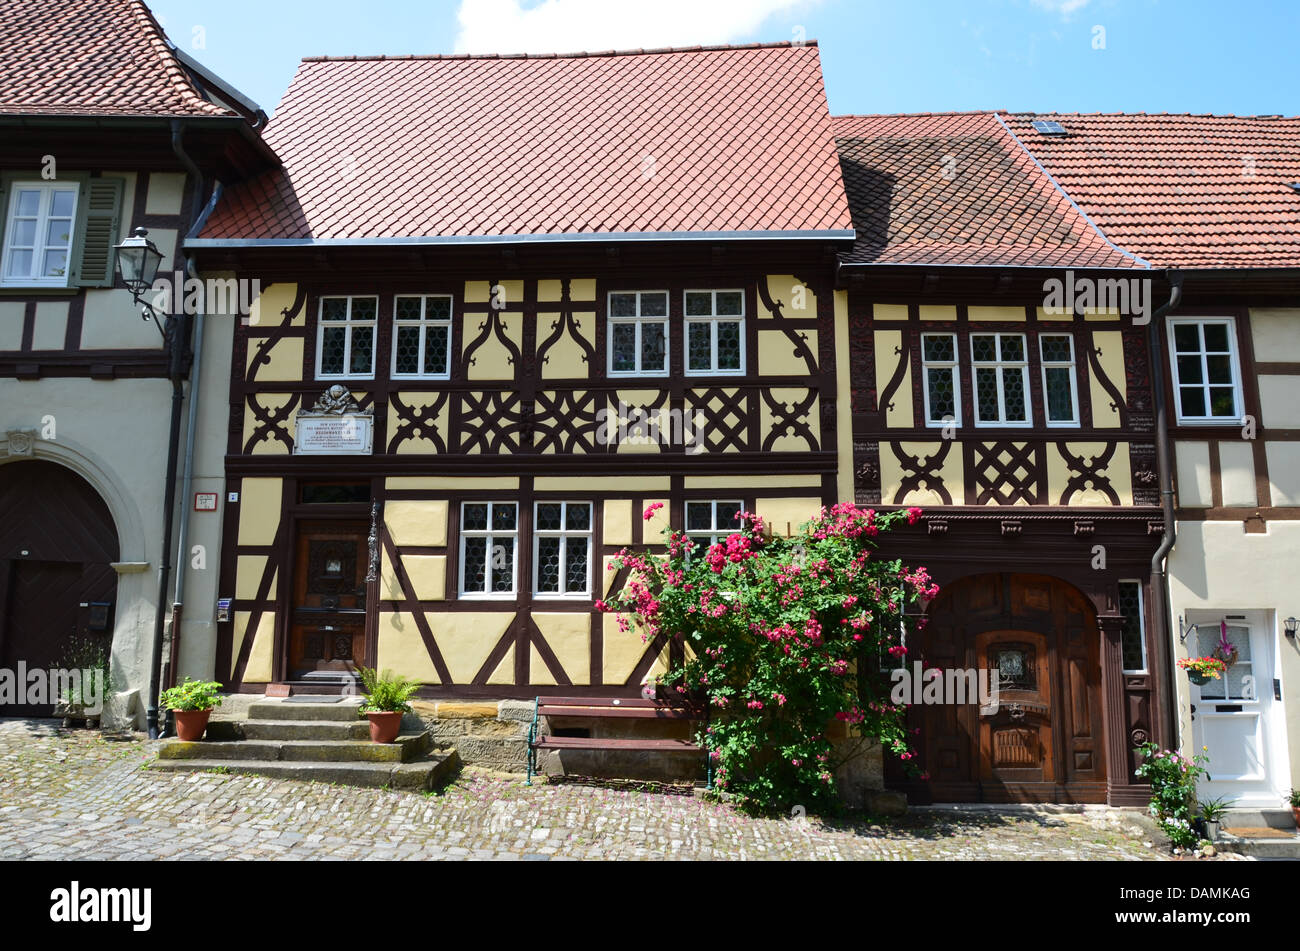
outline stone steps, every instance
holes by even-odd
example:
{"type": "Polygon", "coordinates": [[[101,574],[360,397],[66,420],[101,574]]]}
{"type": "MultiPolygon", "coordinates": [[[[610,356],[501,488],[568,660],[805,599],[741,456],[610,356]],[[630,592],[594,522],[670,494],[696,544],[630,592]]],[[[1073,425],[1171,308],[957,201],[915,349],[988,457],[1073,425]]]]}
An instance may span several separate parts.
{"type": "Polygon", "coordinates": [[[363,787],[425,790],[435,788],[453,778],[461,763],[455,748],[434,749],[434,739],[428,731],[402,733],[393,744],[376,744],[369,740],[369,723],[358,714],[359,699],[347,698],[336,702],[286,702],[282,700],[261,700],[248,705],[248,719],[210,720],[204,739],[193,743],[170,738],[159,745],[157,757],[150,768],[161,771],[215,771],[332,783],[363,787]]]}
{"type": "Polygon", "coordinates": [[[427,752],[432,746],[432,737],[426,733],[399,735],[393,744],[378,744],[367,740],[255,740],[209,741],[188,742],[177,739],[166,740],[160,746],[157,757],[164,760],[207,759],[266,761],[329,762],[359,761],[364,762],[408,762],[427,752]]]}
{"type": "Polygon", "coordinates": [[[159,759],[150,765],[150,769],[165,772],[196,772],[217,771],[237,774],[266,776],[271,778],[321,782],[359,787],[413,790],[427,790],[437,788],[451,779],[459,769],[459,755],[453,749],[428,753],[416,761],[403,763],[317,762],[255,761],[214,759],[159,759]]]}

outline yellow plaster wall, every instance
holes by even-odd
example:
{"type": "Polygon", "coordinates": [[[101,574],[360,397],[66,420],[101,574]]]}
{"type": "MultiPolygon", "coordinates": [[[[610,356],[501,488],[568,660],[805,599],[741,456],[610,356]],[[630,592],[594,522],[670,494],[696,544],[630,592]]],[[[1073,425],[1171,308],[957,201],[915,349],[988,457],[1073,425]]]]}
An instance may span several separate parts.
{"type": "MultiPolygon", "coordinates": [[[[1127,443],[1119,443],[1106,469],[1101,471],[1117,495],[1121,506],[1133,505],[1131,469],[1127,443]]],[[[1065,460],[1054,444],[1050,444],[1047,449],[1048,503],[1052,505],[1058,504],[1072,474],[1065,460]]],[[[1105,494],[1091,487],[1086,487],[1074,493],[1068,501],[1069,505],[1103,507],[1112,504],[1105,494]]],[[[1098,442],[1064,443],[1067,451],[1089,463],[1106,451],[1106,444],[1098,442]]]]}
{"type": "Polygon", "coordinates": [[[512,476],[446,476],[440,477],[418,476],[397,476],[385,478],[386,489],[394,491],[419,491],[438,492],[447,491],[454,492],[469,489],[519,489],[519,478],[512,476]]]}
{"type": "Polygon", "coordinates": [[[428,684],[440,683],[437,672],[417,628],[413,614],[406,612],[380,612],[378,624],[378,641],[376,667],[380,670],[389,670],[396,674],[428,684]]]}
{"type": "MultiPolygon", "coordinates": [[[[283,312],[292,306],[298,290],[296,283],[276,283],[269,286],[264,285],[261,293],[250,306],[249,327],[264,327],[277,326],[283,321],[283,312]]],[[[305,307],[291,320],[291,326],[305,326],[305,307]]]]}
{"type": "Polygon", "coordinates": [[[396,545],[438,546],[445,545],[447,540],[447,526],[448,504],[447,500],[395,500],[387,503],[384,508],[384,519],[390,535],[396,545]]]}
{"type": "MultiPolygon", "coordinates": [[[[813,402],[801,419],[807,422],[813,434],[812,447],[803,435],[793,433],[788,429],[772,443],[771,450],[778,452],[807,452],[820,448],[820,398],[814,398],[813,402]]],[[[801,399],[806,398],[809,390],[790,388],[772,388],[771,393],[772,398],[787,410],[801,399]]],[[[761,438],[765,441],[772,430],[776,416],[764,399],[760,405],[760,426],[761,438]]]]}
{"type": "Polygon", "coordinates": [[[577,328],[577,337],[558,313],[538,313],[538,344],[551,336],[557,325],[562,326],[562,336],[546,349],[541,366],[542,378],[547,379],[585,379],[589,377],[591,368],[586,359],[586,355],[579,340],[593,346],[596,316],[591,312],[573,312],[572,321],[577,328]]]}
{"type": "MultiPolygon", "coordinates": [[[[531,617],[573,684],[585,685],[590,683],[591,614],[585,613],[550,613],[534,612],[531,617]]],[[[530,681],[535,683],[555,684],[549,671],[533,646],[530,664],[530,681]]]]}
{"type": "Polygon", "coordinates": [[[908,319],[908,305],[894,304],[878,304],[873,304],[873,321],[904,321],[908,319]]]}
{"type": "Polygon", "coordinates": [[[629,499],[610,499],[603,502],[603,543],[609,545],[631,545],[633,540],[633,502],[629,499]]]}
{"type": "MultiPolygon", "coordinates": [[[[902,346],[902,331],[876,330],[874,334],[876,385],[877,398],[882,397],[896,368],[899,357],[896,352],[902,346]]],[[[911,366],[908,360],[902,381],[891,397],[889,406],[884,406],[887,427],[911,427],[914,421],[911,380],[911,366]]]]}
{"type": "MultiPolygon", "coordinates": [[[[455,612],[431,613],[426,615],[437,643],[455,683],[469,683],[486,660],[488,655],[514,619],[514,610],[491,612],[455,612]]],[[[418,641],[418,630],[415,634],[418,641]]]]}
{"type": "MultiPolygon", "coordinates": [[[[236,560],[236,575],[235,598],[239,600],[252,600],[257,598],[260,584],[267,565],[268,555],[239,555],[236,560]]],[[[278,572],[273,572],[267,595],[267,599],[275,599],[277,592],[276,586],[278,572]]]]}
{"type": "MultiPolygon", "coordinates": [[[[270,612],[263,612],[260,616],[256,631],[251,634],[254,638],[246,667],[243,683],[263,683],[270,682],[272,678],[272,660],[274,640],[275,616],[270,612]]],[[[230,677],[233,678],[244,641],[249,636],[248,627],[252,616],[251,612],[237,612],[234,615],[230,677]]]]}
{"type": "Polygon", "coordinates": [[[821,507],[821,498],[755,498],[755,511],[776,534],[787,534],[787,527],[790,532],[796,531],[800,525],[817,515],[821,507]]]}
{"type": "MultiPolygon", "coordinates": [[[[1117,331],[1094,331],[1091,336],[1093,346],[1099,350],[1098,361],[1111,383],[1127,398],[1125,372],[1123,358],[1122,332],[1117,331]]],[[[1121,424],[1118,409],[1112,408],[1112,398],[1103,387],[1095,374],[1089,374],[1093,423],[1096,428],[1115,428],[1121,424]]],[[[1083,353],[1076,353],[1076,362],[1087,361],[1087,355],[1083,353]]]]}
{"type": "MultiPolygon", "coordinates": [[[[291,454],[290,448],[281,440],[269,435],[265,435],[252,446],[251,454],[267,454],[284,455],[291,454]]],[[[256,396],[258,404],[266,410],[277,410],[282,408],[293,398],[292,394],[281,394],[261,393],[256,396]]],[[[257,430],[258,422],[251,406],[246,404],[244,422],[243,441],[245,445],[257,430]]],[[[290,440],[296,440],[296,419],[294,414],[290,413],[287,419],[280,425],[288,433],[290,440]]]]}
{"type": "MultiPolygon", "coordinates": [[[[914,489],[901,499],[896,499],[905,471],[887,444],[882,441],[879,452],[883,501],[887,504],[898,504],[932,506],[943,504],[938,492],[922,487],[914,489]]],[[[959,446],[954,445],[938,472],[944,487],[951,496],[953,505],[965,505],[962,457],[959,446]]],[[[924,462],[927,456],[936,454],[944,448],[942,442],[900,442],[900,446],[903,452],[924,462]]]]}
{"type": "MultiPolygon", "coordinates": [[[[399,394],[401,401],[405,406],[420,410],[435,404],[441,394],[434,392],[416,392],[404,391],[399,394]]],[[[436,444],[426,436],[416,438],[406,437],[398,446],[396,450],[397,454],[436,452],[436,444]]],[[[448,420],[451,402],[449,399],[431,421],[425,418],[422,427],[432,426],[447,445],[449,441],[448,420]]],[[[396,408],[390,399],[388,418],[390,431],[387,437],[391,438],[392,432],[398,425],[396,408]]]]}
{"type": "Polygon", "coordinates": [[[852,389],[848,308],[848,294],[846,290],[836,290],[833,297],[834,313],[836,368],[836,440],[838,464],[837,481],[837,497],[841,500],[852,500],[855,496],[853,448],[852,439],[852,389]]]}
{"type": "MultiPolygon", "coordinates": [[[[766,280],[768,295],[781,309],[783,316],[788,319],[814,319],[817,315],[817,299],[812,289],[792,275],[767,275],[766,280]],[[796,308],[796,296],[798,292],[802,298],[804,307],[796,308]]],[[[760,294],[758,300],[758,316],[763,319],[775,316],[765,305],[760,294]]]]}
{"type": "Polygon", "coordinates": [[[1000,306],[969,306],[967,310],[968,319],[974,322],[989,321],[1022,322],[1026,320],[1026,310],[1022,307],[1000,306]]]}
{"type": "Polygon", "coordinates": [[[282,489],[282,480],[278,478],[244,478],[240,483],[239,545],[269,545],[273,543],[279,526],[281,513],[280,508],[282,489]]]}
{"type": "MultiPolygon", "coordinates": [[[[405,554],[400,557],[412,587],[412,593],[417,600],[444,600],[447,574],[446,564],[447,560],[445,555],[419,555],[405,554]]],[[[396,574],[395,566],[390,559],[385,558],[382,565],[380,577],[381,599],[392,601],[402,600],[404,596],[396,574]]]]}
{"type": "MultiPolygon", "coordinates": [[[[481,343],[474,346],[484,323],[491,319],[490,315],[478,313],[463,315],[461,324],[462,355],[474,347],[467,370],[467,378],[473,380],[512,380],[515,375],[515,369],[510,352],[495,332],[490,333],[481,343]]],[[[503,335],[517,348],[521,349],[523,316],[519,311],[502,311],[499,316],[503,335]]]]}
{"type": "MultiPolygon", "coordinates": [[[[299,337],[284,337],[275,342],[266,353],[269,362],[258,365],[254,379],[258,382],[274,382],[297,381],[303,377],[304,340],[299,337]]],[[[258,355],[262,340],[254,338],[249,340],[246,358],[246,376],[252,372],[253,364],[258,355]]]]}
{"type": "MultiPolygon", "coordinates": [[[[616,614],[604,614],[602,618],[602,683],[609,685],[621,685],[626,683],[647,648],[635,624],[628,632],[619,631],[616,614]]],[[[662,673],[668,669],[662,654],[654,663],[649,671],[650,675],[662,673]]]]}
{"type": "MultiPolygon", "coordinates": [[[[808,363],[796,350],[795,344],[784,331],[760,329],[758,333],[759,369],[760,374],[770,376],[807,376],[809,372],[808,363]]],[[[818,349],[817,330],[808,329],[798,331],[797,335],[802,339],[814,358],[814,366],[818,349]]]]}

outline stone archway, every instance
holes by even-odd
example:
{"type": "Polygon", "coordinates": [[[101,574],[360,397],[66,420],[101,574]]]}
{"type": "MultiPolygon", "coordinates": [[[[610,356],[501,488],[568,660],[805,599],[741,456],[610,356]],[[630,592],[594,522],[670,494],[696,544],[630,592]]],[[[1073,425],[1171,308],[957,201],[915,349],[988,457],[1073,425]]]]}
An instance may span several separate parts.
{"type": "MultiPolygon", "coordinates": [[[[85,478],[68,468],[50,461],[34,460],[0,465],[0,668],[16,671],[20,663],[29,669],[61,667],[77,639],[99,644],[106,654],[111,650],[115,602],[117,598],[117,576],[113,566],[120,556],[118,534],[109,506],[85,478]]],[[[49,703],[0,705],[0,715],[47,716],[53,711],[52,697],[49,703]]]]}

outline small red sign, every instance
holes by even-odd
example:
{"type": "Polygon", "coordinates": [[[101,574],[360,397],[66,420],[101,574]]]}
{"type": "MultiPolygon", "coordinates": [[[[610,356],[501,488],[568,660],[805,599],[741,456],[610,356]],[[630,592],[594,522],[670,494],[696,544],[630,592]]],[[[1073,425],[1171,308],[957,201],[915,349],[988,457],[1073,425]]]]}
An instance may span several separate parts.
{"type": "Polygon", "coordinates": [[[218,503],[218,493],[199,492],[194,495],[194,511],[216,511],[218,503]]]}

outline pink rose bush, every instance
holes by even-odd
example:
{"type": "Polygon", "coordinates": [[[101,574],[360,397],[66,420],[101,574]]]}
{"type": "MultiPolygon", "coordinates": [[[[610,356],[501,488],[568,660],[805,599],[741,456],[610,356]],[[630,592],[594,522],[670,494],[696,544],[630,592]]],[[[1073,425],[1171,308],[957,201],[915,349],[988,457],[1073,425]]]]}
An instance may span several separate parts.
{"type": "Polygon", "coordinates": [[[686,658],[659,680],[673,692],[706,705],[711,719],[699,736],[713,766],[714,783],[756,810],[785,810],[794,804],[832,810],[838,803],[834,772],[839,763],[877,741],[910,771],[919,769],[904,723],[906,708],[889,703],[889,682],[881,670],[906,661],[905,632],[915,630],[920,608],[939,591],[924,568],[912,568],[877,554],[877,537],[899,523],[913,524],[923,516],[919,508],[881,513],[843,502],[825,509],[790,537],[768,536],[757,516],[741,512],[735,530],[703,550],[681,532],[666,532],[665,545],[650,551],[622,551],[610,567],[628,573],[621,589],[596,608],[617,614],[622,631],[637,630],[646,642],[662,646],[675,637],[686,646],[686,658]],[[849,741],[833,743],[847,728],[849,741]]]}

